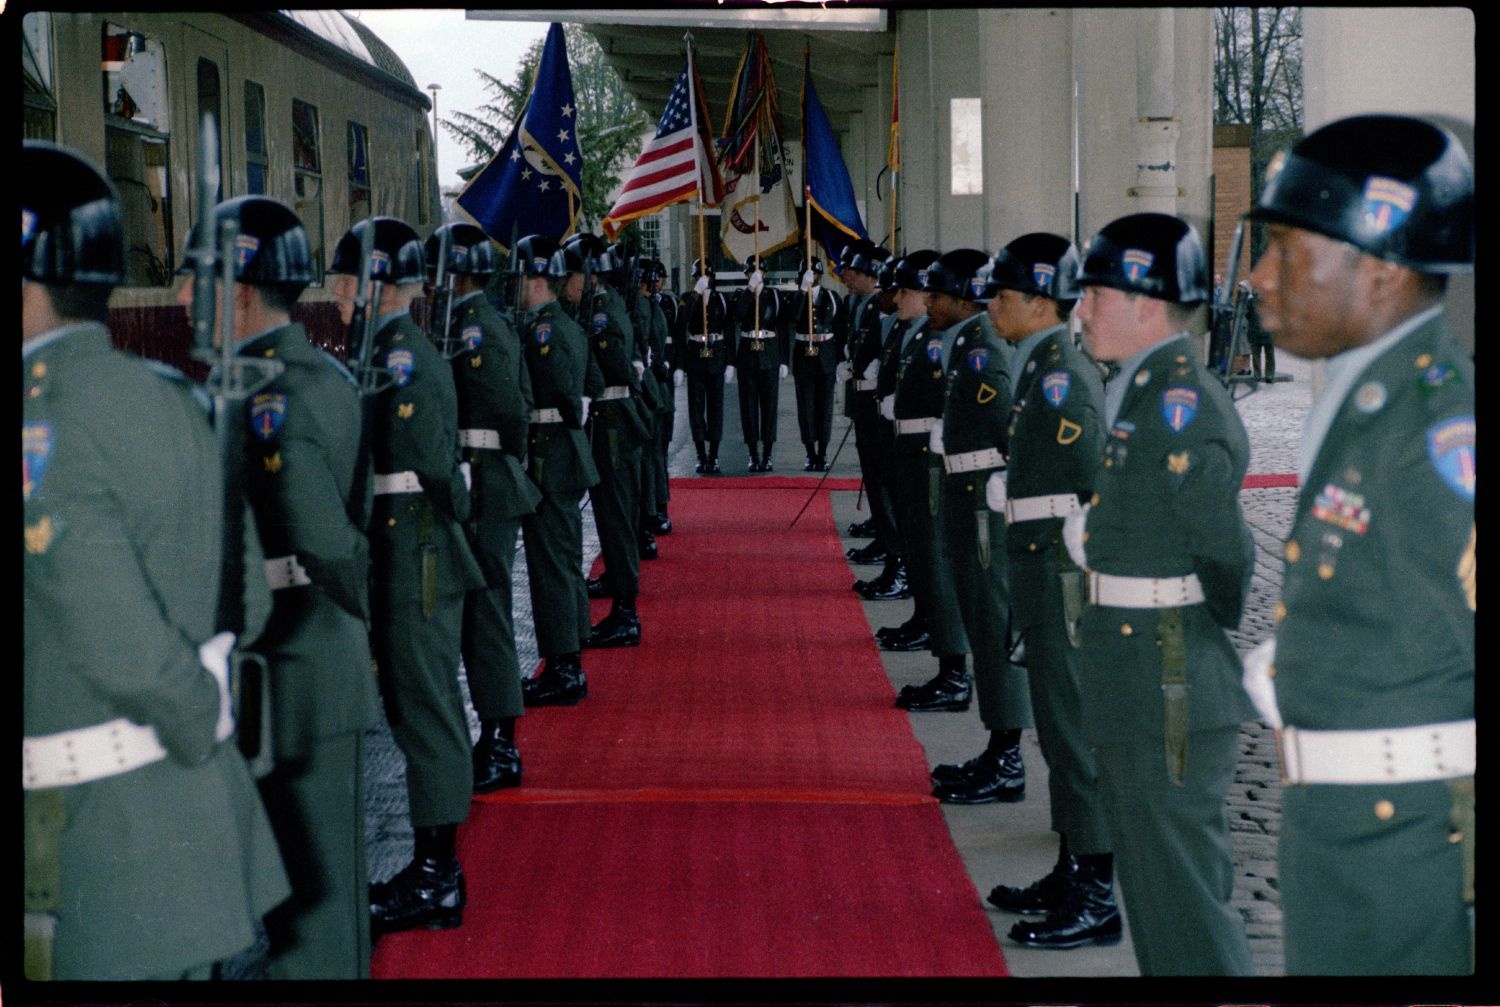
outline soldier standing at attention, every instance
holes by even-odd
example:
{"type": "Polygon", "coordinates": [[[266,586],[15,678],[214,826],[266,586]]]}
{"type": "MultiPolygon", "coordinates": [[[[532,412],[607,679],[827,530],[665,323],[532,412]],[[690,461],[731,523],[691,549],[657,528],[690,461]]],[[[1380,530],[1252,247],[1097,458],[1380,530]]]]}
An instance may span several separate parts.
{"type": "Polygon", "coordinates": [[[839,354],[833,329],[839,317],[839,303],[834,294],[819,282],[824,270],[822,260],[815,256],[798,262],[799,290],[788,299],[786,326],[794,335],[792,372],[796,391],[799,429],[806,452],[804,471],[826,471],[826,453],[831,432],[835,377],[839,354]]]}
{"type": "MultiPolygon", "coordinates": [[[[298,217],[279,201],[249,195],[218,205],[214,224],[232,219],[238,230],[233,322],[237,354],[278,360],[285,369],[246,403],[245,490],[267,558],[266,575],[275,600],[271,618],[252,649],[269,661],[275,769],[260,781],[260,789],[293,882],[293,897],[268,916],[271,979],[357,979],[369,977],[368,874],[364,843],[362,734],[377,721],[378,692],[369,666],[369,543],[355,516],[369,513],[368,457],[358,471],[361,417],[358,391],[344,366],[310,344],[302,325],[291,322],[290,312],[314,274],[308,236],[298,217]]],[[[178,302],[191,309],[195,291],[190,280],[179,288],[178,302]]]]}
{"type": "Polygon", "coordinates": [[[1268,246],[1251,275],[1263,324],[1281,348],[1303,358],[1326,359],[1327,386],[1309,411],[1299,460],[1300,496],[1288,541],[1275,637],[1246,658],[1246,681],[1265,719],[1279,729],[1285,781],[1279,855],[1287,974],[1454,974],[1474,971],[1472,926],[1475,762],[1475,398],[1473,361],[1443,328],[1447,275],[1472,269],[1475,236],[1472,170],[1457,138],[1426,120],[1375,114],[1333,122],[1300,141],[1272,172],[1253,217],[1267,223],[1268,246]]]}
{"type": "Polygon", "coordinates": [[[782,299],[779,290],[765,285],[761,261],[753,255],[746,261],[744,269],[748,279],[747,287],[736,292],[732,309],[737,333],[734,357],[739,390],[739,402],[742,430],[749,456],[747,470],[751,472],[772,472],[771,454],[776,437],[779,379],[786,376],[788,369],[784,361],[789,351],[789,339],[783,323],[782,299]]]}
{"type": "Polygon", "coordinates": [[[574,304],[575,317],[586,330],[592,364],[584,391],[591,399],[589,438],[599,482],[589,489],[604,565],[601,585],[604,596],[612,598],[611,613],[588,631],[582,643],[585,648],[634,646],[640,643],[641,627],[636,609],[640,562],[637,514],[639,495],[639,448],[651,438],[632,358],[634,334],[619,293],[606,284],[596,286],[593,276],[613,271],[612,254],[595,235],[583,233],[564,243],[564,251],[574,253],[583,267],[570,275],[563,291],[564,306],[574,304]],[[598,379],[597,389],[588,382],[598,379]]]}
{"type": "Polygon", "coordinates": [[[988,315],[998,335],[1016,347],[1010,378],[1013,405],[1009,429],[1004,508],[1011,608],[1026,645],[1028,678],[1038,737],[1047,764],[1052,827],[1059,837],[1058,865],[1043,879],[1021,889],[999,885],[989,895],[990,903],[1010,912],[1044,915],[1041,921],[1019,921],[1009,932],[1010,940],[1032,947],[1067,948],[1089,943],[1117,944],[1124,930],[1114,896],[1112,851],[1098,794],[1095,760],[1081,733],[1082,700],[1070,637],[1083,605],[1082,576],[1062,545],[1062,521],[1090,498],[1102,448],[1102,386],[1098,368],[1076,348],[1067,321],[1081,293],[1077,285],[1079,254],[1064,236],[1031,232],[1002,247],[987,268],[988,315]]]}
{"type": "MultiPolygon", "coordinates": [[[[932,434],[932,446],[942,454],[944,471],[940,493],[942,560],[951,566],[956,599],[973,658],[980,717],[990,736],[985,752],[964,764],[935,767],[933,794],[945,803],[972,804],[1022,800],[1026,777],[1019,745],[1021,729],[1032,726],[1030,699],[1024,674],[1010,662],[1010,612],[1004,544],[1003,475],[1011,401],[1010,350],[990,330],[983,306],[984,280],[978,275],[990,257],[975,249],[960,249],[945,254],[928,269],[927,289],[931,295],[930,315],[935,327],[948,330],[953,340],[945,360],[946,396],[942,419],[932,434]]],[[[967,676],[934,686],[934,698],[940,703],[947,689],[956,696],[968,692],[967,676]]]]}
{"type": "Polygon", "coordinates": [[[681,380],[679,371],[674,371],[677,324],[677,302],[671,294],[662,290],[666,275],[665,266],[658,260],[651,260],[645,267],[642,280],[642,291],[648,295],[652,315],[651,358],[647,365],[656,378],[662,393],[654,429],[654,443],[649,447],[657,490],[654,500],[657,510],[646,516],[646,527],[655,537],[670,534],[672,525],[668,512],[670,485],[667,462],[675,423],[675,384],[681,380]]]}
{"type": "Polygon", "coordinates": [[[1253,713],[1239,680],[1240,662],[1226,631],[1240,620],[1251,574],[1253,544],[1237,498],[1249,461],[1248,437],[1224,388],[1196,358],[1188,328],[1209,290],[1202,246],[1194,228],[1174,216],[1143,212],[1108,223],[1086,246],[1079,281],[1084,290],[1078,310],[1090,356],[1120,367],[1105,389],[1106,448],[1089,509],[1065,519],[1064,535],[1071,557],[1087,573],[1088,601],[1080,620],[1078,651],[1085,741],[1095,746],[1100,794],[1117,861],[1137,963],[1143,975],[1246,975],[1252,968],[1243,921],[1230,903],[1234,871],[1223,802],[1235,768],[1237,729],[1253,713]]]}
{"type": "Polygon", "coordinates": [[[447,340],[456,353],[452,365],[458,404],[458,440],[472,476],[470,517],[464,527],[486,583],[465,595],[461,651],[472,702],[479,720],[480,736],[471,754],[475,794],[520,785],[523,765],[515,737],[516,719],[524,713],[513,620],[513,570],[521,519],[533,512],[541,496],[525,471],[526,444],[532,406],[531,382],[521,357],[519,338],[506,315],[496,310],[483,294],[496,269],[495,248],[479,227],[463,223],[443,225],[426,240],[426,261],[435,271],[445,229],[450,235],[447,273],[454,279],[447,340]]]}
{"type": "Polygon", "coordinates": [[[656,322],[652,305],[644,290],[643,264],[633,243],[628,242],[610,247],[607,260],[610,266],[609,280],[623,305],[635,337],[631,352],[631,364],[637,375],[640,395],[635,405],[649,434],[638,452],[637,499],[634,518],[641,560],[653,560],[659,557],[659,548],[654,535],[655,516],[665,503],[658,498],[665,492],[664,480],[658,483],[656,459],[656,424],[671,386],[660,383],[649,362],[662,351],[661,335],[655,328],[656,322]]]}
{"type": "Polygon", "coordinates": [[[378,292],[366,309],[375,314],[371,361],[389,373],[392,382],[372,396],[369,433],[375,492],[370,528],[373,574],[371,584],[371,641],[392,733],[407,761],[407,788],[415,845],[413,860],[389,881],[371,886],[370,911],[374,935],[422,926],[444,928],[459,927],[466,899],[463,874],[456,853],[456,829],[466,819],[473,786],[470,740],[458,676],[465,594],[485,583],[460,526],[470,513],[469,490],[458,457],[457,399],[450,366],[416,326],[408,309],[421,292],[426,269],[422,241],[410,226],[393,217],[373,217],[359,222],[337,242],[329,272],[336,275],[332,290],[346,325],[353,319],[361,269],[361,243],[366,229],[373,229],[371,284],[378,292]]]}
{"type": "Polygon", "coordinates": [[[718,462],[718,446],[722,438],[724,384],[734,381],[734,372],[728,361],[733,320],[726,297],[713,288],[715,278],[712,266],[695,259],[691,268],[695,286],[682,300],[678,310],[679,326],[684,338],[677,355],[678,366],[687,377],[689,422],[698,460],[695,471],[700,474],[717,474],[720,470],[718,462]]]}
{"type": "Polygon", "coordinates": [[[541,674],[522,682],[525,706],[574,705],[587,695],[587,684],[580,658],[583,637],[579,616],[580,600],[587,614],[587,599],[582,568],[582,520],[579,506],[584,492],[600,480],[582,429],[588,406],[583,390],[590,359],[586,337],[557,300],[571,274],[581,273],[583,267],[576,254],[564,250],[551,238],[534,234],[518,241],[515,249],[521,280],[520,302],[523,309],[521,343],[532,386],[533,402],[528,448],[528,473],[543,495],[534,513],[522,519],[523,535],[538,648],[545,663],[541,674]]]}
{"type": "MultiPolygon", "coordinates": [[[[210,979],[219,976],[219,964],[253,945],[257,920],[290,894],[275,840],[244,759],[234,745],[228,661],[234,637],[215,633],[215,606],[221,574],[222,473],[212,430],[184,380],[168,380],[112,347],[105,322],[110,291],[124,281],[124,237],[116,192],[94,167],[60,146],[24,140],[20,166],[22,214],[23,534],[23,780],[25,827],[24,965],[26,978],[72,980],[210,979]]],[[[247,607],[268,608],[268,589],[251,578],[247,607]]],[[[264,615],[245,620],[258,631],[264,615]]]]}

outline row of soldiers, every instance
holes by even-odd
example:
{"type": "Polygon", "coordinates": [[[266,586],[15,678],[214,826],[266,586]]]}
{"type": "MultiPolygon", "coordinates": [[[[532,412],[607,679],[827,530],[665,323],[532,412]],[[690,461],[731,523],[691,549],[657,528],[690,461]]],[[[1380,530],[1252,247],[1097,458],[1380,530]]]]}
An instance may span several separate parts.
{"type": "Polygon", "coordinates": [[[183,282],[177,301],[231,344],[202,387],[174,370],[113,351],[105,324],[110,291],[123,282],[124,234],[116,193],[96,168],[65,148],[30,141],[23,147],[23,475],[25,574],[26,973],[34,978],[202,978],[257,970],[279,979],[367,978],[372,937],[412,927],[458,927],[467,897],[455,841],[473,795],[521,784],[516,722],[527,707],[577,704],[586,694],[582,649],[637,645],[640,551],[668,531],[665,458],[671,403],[664,316],[648,292],[665,274],[583,234],[563,245],[538,235],[517,242],[513,288],[500,281],[493,244],[473,225],[443,225],[424,243],[404,221],[380,216],[356,223],[333,249],[331,295],[350,334],[351,368],[314,346],[291,312],[315,273],[307,230],[289,207],[258,195],[213,206],[188,247],[212,256],[206,236],[226,234],[210,272],[183,282]],[[394,878],[370,887],[365,860],[362,737],[382,707],[404,757],[414,857],[394,878]],[[524,678],[516,655],[512,569],[522,529],[542,670],[524,678]],[[581,504],[588,493],[599,529],[611,614],[592,626],[584,571],[581,504]],[[461,660],[481,732],[472,742],[458,673],[461,660]],[[252,686],[251,657],[265,661],[264,696],[252,686]],[[412,310],[430,294],[426,334],[412,310]],[[253,955],[263,919],[270,957],[253,955]]]}
{"type": "Polygon", "coordinates": [[[1021,729],[1034,726],[1046,762],[1057,865],[1032,884],[995,886],[987,902],[1022,917],[1007,934],[1019,946],[1058,949],[1119,942],[1124,926],[1114,889],[1116,868],[1142,975],[1251,975],[1244,923],[1230,901],[1234,873],[1224,801],[1237,765],[1239,726],[1257,715],[1277,731],[1285,781],[1279,867],[1288,974],[1450,974],[1471,972],[1474,766],[1474,434],[1472,364],[1440,325],[1446,276],[1473,263],[1473,177],[1453,135],[1418,119],[1369,115],[1324,126],[1278,159],[1253,219],[1266,223],[1269,244],[1251,276],[1264,326],[1293,354],[1328,360],[1329,385],[1309,414],[1274,636],[1241,661],[1228,634],[1240,625],[1256,554],[1239,498],[1251,445],[1225,385],[1200,360],[1190,332],[1211,291],[1201,239],[1188,222],[1159,212],[1128,215],[1105,225],[1079,252],[1060,234],[1026,233],[991,257],[975,249],[911,252],[888,266],[874,245],[853,245],[842,264],[849,288],[850,408],[877,541],[850,558],[899,557],[877,580],[854,585],[868,598],[915,596],[912,620],[876,634],[886,650],[929,650],[939,661],[935,678],[902,690],[896,705],[912,711],[967,711],[975,691],[990,743],[973,759],[932,769],[933,795],[957,805],[1022,800],[1021,729]],[[1086,355],[1070,333],[1075,307],[1086,355]]]}

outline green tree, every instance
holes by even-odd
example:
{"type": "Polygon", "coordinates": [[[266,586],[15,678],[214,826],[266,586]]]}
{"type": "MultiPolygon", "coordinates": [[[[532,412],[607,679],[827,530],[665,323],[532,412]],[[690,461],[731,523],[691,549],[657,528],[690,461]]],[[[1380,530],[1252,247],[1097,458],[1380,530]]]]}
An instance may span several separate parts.
{"type": "MultiPolygon", "coordinates": [[[[609,208],[608,197],[639,151],[639,135],[651,125],[648,116],[625,89],[616,71],[606,63],[601,46],[578,24],[566,24],[564,31],[578,117],[578,140],[584,155],[582,229],[596,230],[609,208]]],[[[481,70],[475,70],[492,99],[472,113],[458,112],[440,121],[442,127],[463,145],[476,163],[487,164],[512,132],[530,94],[545,40],[540,38],[528,50],[513,81],[507,82],[481,70]]]]}

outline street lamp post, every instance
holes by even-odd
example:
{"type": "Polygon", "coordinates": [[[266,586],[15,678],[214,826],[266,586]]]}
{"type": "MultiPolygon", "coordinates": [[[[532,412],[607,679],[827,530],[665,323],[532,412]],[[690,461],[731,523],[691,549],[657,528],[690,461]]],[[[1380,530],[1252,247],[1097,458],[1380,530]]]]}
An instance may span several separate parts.
{"type": "Polygon", "coordinates": [[[442,206],[442,194],[441,177],[438,167],[439,126],[437,96],[437,92],[443,87],[438,83],[430,83],[427,87],[432,96],[433,136],[432,147],[433,174],[438,186],[440,203],[439,214],[440,218],[445,216],[442,206]]]}

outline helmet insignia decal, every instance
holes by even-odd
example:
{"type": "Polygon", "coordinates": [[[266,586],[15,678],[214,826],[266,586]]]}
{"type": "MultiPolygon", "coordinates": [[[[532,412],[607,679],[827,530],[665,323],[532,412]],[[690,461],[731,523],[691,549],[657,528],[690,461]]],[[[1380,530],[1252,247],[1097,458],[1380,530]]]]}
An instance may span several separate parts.
{"type": "Polygon", "coordinates": [[[1363,195],[1362,213],[1367,226],[1376,234],[1383,234],[1401,227],[1416,203],[1417,194],[1414,188],[1391,178],[1373,175],[1366,183],[1363,195]]]}
{"type": "Polygon", "coordinates": [[[983,279],[977,276],[970,277],[969,284],[971,293],[975,298],[982,297],[986,285],[983,279]]]}
{"type": "Polygon", "coordinates": [[[389,254],[379,249],[374,249],[371,258],[370,273],[372,277],[376,276],[389,275],[391,271],[389,254]]]}
{"type": "Polygon", "coordinates": [[[388,354],[386,360],[386,367],[394,375],[396,385],[403,388],[409,381],[412,375],[414,367],[414,360],[412,352],[408,350],[391,350],[388,354]]]}
{"type": "Polygon", "coordinates": [[[928,283],[929,271],[926,269],[920,269],[917,273],[917,283],[920,288],[925,288],[928,283]]]}
{"type": "Polygon", "coordinates": [[[1162,410],[1164,419],[1174,433],[1180,433],[1190,424],[1196,414],[1199,394],[1196,389],[1178,386],[1168,387],[1163,393],[1162,410]]]}
{"type": "Polygon", "coordinates": [[[461,263],[465,261],[469,252],[468,246],[454,244],[451,248],[451,256],[450,261],[454,263],[461,263]]]}
{"type": "Polygon", "coordinates": [[[532,259],[532,266],[533,272],[538,274],[545,273],[548,267],[549,261],[549,257],[537,256],[532,259]]]}
{"type": "Polygon", "coordinates": [[[1139,281],[1143,278],[1154,262],[1154,254],[1143,250],[1131,248],[1125,250],[1122,256],[1122,268],[1131,281],[1139,281]]]}
{"type": "Polygon", "coordinates": [[[22,223],[22,241],[23,245],[30,237],[35,229],[38,218],[35,212],[24,207],[21,209],[22,223]]]}
{"type": "Polygon", "coordinates": [[[254,258],[260,247],[260,240],[253,235],[241,233],[236,237],[234,254],[237,267],[241,270],[245,269],[254,258]]]}
{"type": "Polygon", "coordinates": [[[1038,287],[1049,288],[1056,275],[1056,267],[1047,263],[1034,263],[1032,267],[1032,274],[1033,280],[1038,287]]]}

